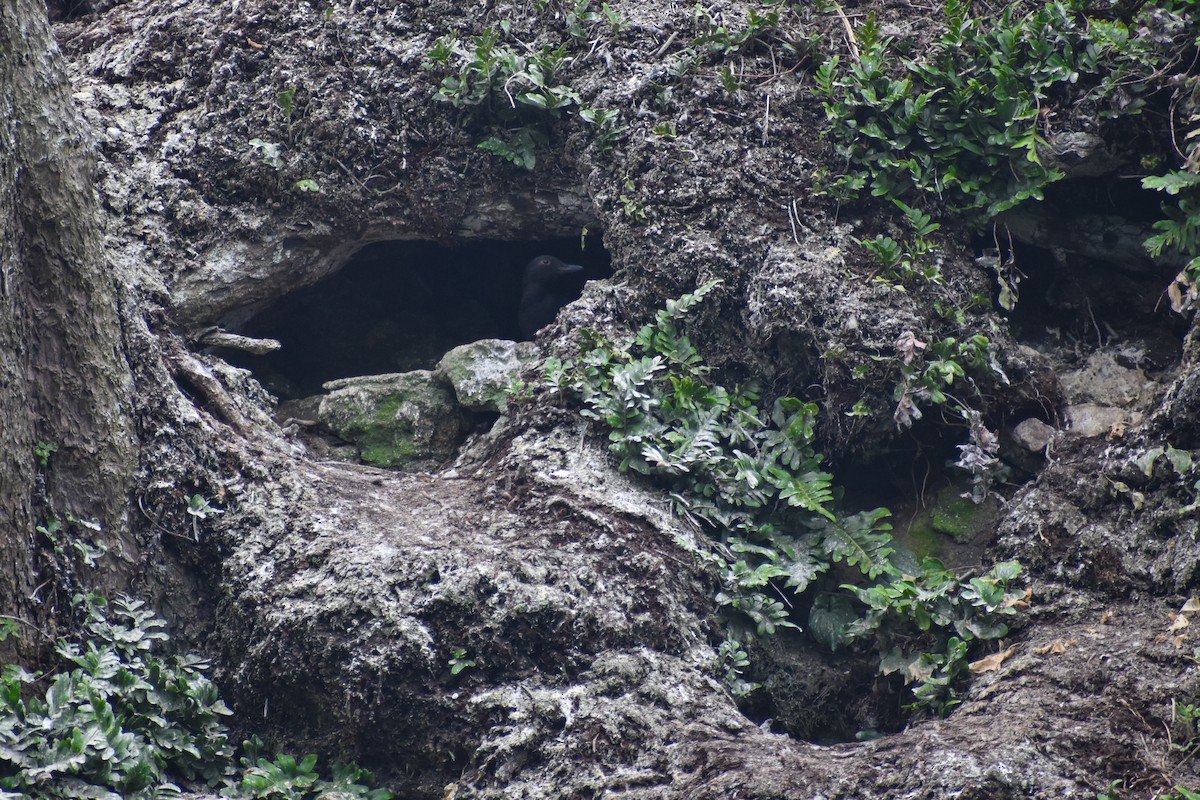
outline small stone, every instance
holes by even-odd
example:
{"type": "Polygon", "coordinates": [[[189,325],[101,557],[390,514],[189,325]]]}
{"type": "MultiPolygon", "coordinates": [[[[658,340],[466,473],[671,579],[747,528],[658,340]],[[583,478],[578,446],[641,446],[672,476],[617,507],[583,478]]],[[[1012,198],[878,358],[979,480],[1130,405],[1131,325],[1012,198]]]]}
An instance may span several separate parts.
{"type": "Polygon", "coordinates": [[[1120,408],[1089,403],[1068,406],[1065,416],[1070,432],[1076,436],[1091,437],[1106,435],[1115,438],[1123,434],[1128,426],[1138,424],[1143,416],[1136,412],[1129,412],[1120,408]]]}
{"type": "Polygon", "coordinates": [[[1014,444],[1031,453],[1039,453],[1044,452],[1055,432],[1053,427],[1035,418],[1029,418],[1017,424],[1012,430],[1012,439],[1014,444]]]}
{"type": "Polygon", "coordinates": [[[1116,354],[1108,351],[1098,351],[1089,356],[1083,368],[1064,373],[1061,377],[1061,382],[1069,400],[1078,403],[1105,406],[1128,406],[1144,401],[1153,391],[1154,385],[1141,370],[1122,366],[1116,354]]]}
{"type": "Polygon", "coordinates": [[[452,387],[459,403],[465,409],[477,411],[505,412],[508,393],[523,366],[538,357],[538,349],[533,343],[496,339],[485,339],[458,346],[447,352],[439,362],[433,374],[436,379],[452,387]]]}
{"type": "Polygon", "coordinates": [[[434,381],[430,371],[418,371],[340,379],[324,384],[329,393],[321,400],[318,412],[320,418],[337,436],[356,445],[361,461],[378,466],[416,471],[435,467],[447,461],[454,455],[466,432],[466,423],[451,391],[434,381]]]}

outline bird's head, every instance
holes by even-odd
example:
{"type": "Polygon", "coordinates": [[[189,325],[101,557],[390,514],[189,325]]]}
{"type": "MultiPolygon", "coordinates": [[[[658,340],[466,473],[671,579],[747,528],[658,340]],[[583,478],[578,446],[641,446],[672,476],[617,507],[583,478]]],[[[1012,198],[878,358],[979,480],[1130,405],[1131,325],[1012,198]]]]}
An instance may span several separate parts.
{"type": "Polygon", "coordinates": [[[525,269],[524,280],[526,285],[535,284],[545,284],[563,276],[583,271],[583,267],[578,265],[565,263],[556,257],[549,255],[540,255],[531,260],[525,269]]]}

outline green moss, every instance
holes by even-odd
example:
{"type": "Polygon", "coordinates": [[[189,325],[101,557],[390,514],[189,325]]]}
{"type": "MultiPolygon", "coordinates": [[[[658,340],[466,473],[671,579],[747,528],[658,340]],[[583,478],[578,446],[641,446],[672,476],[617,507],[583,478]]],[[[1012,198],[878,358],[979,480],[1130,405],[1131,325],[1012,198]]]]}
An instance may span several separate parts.
{"type": "Polygon", "coordinates": [[[380,403],[359,418],[348,421],[343,430],[343,435],[358,444],[362,462],[386,468],[400,467],[420,456],[419,448],[412,438],[412,427],[398,413],[403,403],[410,398],[403,392],[385,396],[380,403]]]}
{"type": "Polygon", "coordinates": [[[897,537],[898,541],[907,546],[920,560],[929,557],[943,558],[943,536],[932,526],[928,513],[923,513],[916,518],[907,531],[897,537]]]}
{"type": "Polygon", "coordinates": [[[410,440],[402,440],[394,443],[370,444],[361,445],[360,458],[363,462],[386,468],[390,468],[404,465],[416,457],[416,448],[410,440]]]}
{"type": "Polygon", "coordinates": [[[957,486],[950,486],[939,493],[931,510],[930,521],[932,527],[935,531],[949,536],[959,543],[969,542],[978,533],[984,506],[974,504],[969,498],[962,497],[957,486]]]}
{"type": "Polygon", "coordinates": [[[896,537],[919,557],[928,557],[944,558],[948,538],[959,544],[968,544],[981,534],[994,527],[998,513],[998,506],[995,500],[990,498],[978,505],[962,495],[969,491],[969,486],[960,483],[946,486],[936,494],[928,507],[914,518],[907,530],[896,537]]]}
{"type": "Polygon", "coordinates": [[[417,457],[419,448],[413,440],[411,425],[397,415],[401,406],[408,398],[406,392],[386,396],[369,417],[363,420],[357,440],[360,448],[360,457],[363,462],[386,468],[401,466],[417,457]]]}

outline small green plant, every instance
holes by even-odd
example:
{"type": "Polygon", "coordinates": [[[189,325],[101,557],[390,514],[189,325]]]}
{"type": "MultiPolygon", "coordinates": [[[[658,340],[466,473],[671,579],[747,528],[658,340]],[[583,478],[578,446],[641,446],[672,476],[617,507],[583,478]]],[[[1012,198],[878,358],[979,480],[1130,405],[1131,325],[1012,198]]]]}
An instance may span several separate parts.
{"type": "Polygon", "coordinates": [[[749,44],[780,25],[780,11],[777,7],[762,11],[751,8],[749,12],[746,27],[739,30],[732,29],[728,26],[706,6],[698,2],[694,8],[693,16],[701,32],[693,42],[693,47],[702,53],[723,58],[736,54],[744,49],[749,44]]]}
{"type": "Polygon", "coordinates": [[[535,385],[514,376],[508,388],[506,396],[508,404],[525,404],[529,402],[533,399],[535,391],[535,385]]]}
{"type": "MultiPolygon", "coordinates": [[[[277,172],[282,171],[286,164],[283,154],[283,146],[277,143],[264,141],[260,138],[255,138],[250,140],[249,144],[252,150],[256,151],[261,157],[261,163],[272,168],[277,172]]],[[[319,192],[320,188],[317,181],[308,178],[297,180],[292,186],[302,192],[319,192]]]]}
{"type": "Polygon", "coordinates": [[[278,106],[282,112],[286,123],[290,124],[293,115],[296,109],[295,98],[297,89],[293,88],[289,88],[276,93],[276,101],[278,106]]]}
{"type": "Polygon", "coordinates": [[[587,107],[580,107],[579,116],[585,122],[595,126],[597,131],[594,143],[598,151],[602,153],[611,150],[615,145],[619,134],[617,127],[619,116],[618,111],[587,107]]]}
{"type": "Polygon", "coordinates": [[[1200,705],[1172,701],[1172,708],[1173,714],[1172,737],[1179,740],[1172,742],[1172,749],[1185,754],[1189,754],[1200,748],[1200,705]]]}
{"type": "Polygon", "coordinates": [[[797,398],[781,397],[763,409],[753,387],[728,388],[711,381],[709,368],[681,329],[684,318],[719,284],[718,280],[667,304],[628,341],[615,342],[588,332],[579,360],[547,360],[544,386],[559,394],[579,399],[582,414],[608,429],[609,448],[623,471],[632,470],[657,480],[669,493],[676,511],[711,533],[710,543],[678,542],[711,567],[721,580],[716,602],[730,610],[731,634],[718,651],[728,686],[739,697],[755,688],[741,676],[748,662],[739,637],[770,635],[782,627],[800,627],[792,610],[801,594],[824,583],[822,576],[839,563],[860,573],[863,583],[843,585],[844,592],[815,602],[807,624],[811,633],[830,647],[876,638],[885,674],[895,641],[919,642],[922,647],[905,653],[923,662],[904,673],[906,682],[919,682],[913,705],[942,713],[952,707],[954,685],[962,673],[971,641],[1004,635],[994,617],[1009,614],[1016,604],[1006,585],[1020,573],[1015,563],[998,565],[990,576],[963,582],[935,561],[900,566],[883,509],[842,513],[832,475],[821,469],[822,456],[814,447],[817,405],[797,398]],[[866,607],[865,617],[852,609],[854,599],[866,607]]]}
{"type": "Polygon", "coordinates": [[[455,676],[469,668],[477,667],[477,661],[469,657],[467,651],[462,648],[457,648],[452,651],[451,658],[447,661],[450,667],[451,675],[455,676]]]}
{"type": "Polygon", "coordinates": [[[907,682],[916,682],[914,706],[944,714],[960,702],[954,683],[966,665],[967,648],[971,641],[999,639],[1009,633],[1004,618],[1015,615],[1026,593],[1008,588],[1021,574],[1021,567],[1015,560],[995,565],[988,574],[963,581],[936,559],[925,559],[915,575],[903,574],[865,588],[844,584],[867,608],[866,615],[839,630],[833,646],[869,640],[882,655],[880,665],[881,674],[901,673],[907,682]],[[926,639],[931,630],[953,629],[954,635],[944,640],[943,650],[937,651],[938,638],[926,639]]]}
{"type": "Polygon", "coordinates": [[[1167,291],[1173,308],[1177,312],[1200,308],[1200,172],[1176,170],[1161,176],[1153,176],[1142,179],[1143,187],[1164,192],[1174,199],[1161,206],[1166,218],[1155,223],[1154,228],[1160,232],[1145,240],[1145,246],[1152,256],[1159,257],[1166,251],[1174,251],[1190,258],[1167,291]]]}
{"type": "Polygon", "coordinates": [[[52,456],[59,449],[56,443],[41,441],[35,444],[34,453],[42,470],[47,470],[52,456]]]}
{"type": "Polygon", "coordinates": [[[601,9],[614,34],[619,34],[626,25],[626,21],[619,11],[606,2],[603,2],[601,9]]]}
{"type": "Polygon", "coordinates": [[[726,93],[732,95],[736,94],[742,90],[745,86],[742,80],[730,65],[722,65],[718,72],[719,77],[723,88],[726,93]]]}
{"type": "Polygon", "coordinates": [[[299,760],[287,754],[278,754],[272,759],[265,758],[263,745],[256,735],[242,744],[243,754],[240,759],[240,779],[228,782],[221,795],[246,800],[304,800],[316,796],[317,800],[328,798],[361,798],[365,800],[390,800],[391,794],[385,790],[369,788],[374,779],[373,774],[352,764],[335,763],[332,768],[332,780],[322,780],[316,770],[317,756],[310,754],[299,760]]]}
{"type": "Polygon", "coordinates": [[[276,170],[282,169],[285,163],[282,156],[282,148],[278,143],[268,142],[256,137],[248,142],[250,147],[261,155],[262,163],[276,170]]]}
{"type": "MultiPolygon", "coordinates": [[[[1149,448],[1132,462],[1148,479],[1157,475],[1163,477],[1180,487],[1185,497],[1190,496],[1190,501],[1173,510],[1169,515],[1177,518],[1187,516],[1200,511],[1200,471],[1189,451],[1178,449],[1168,444],[1149,448]],[[1167,470],[1160,470],[1158,466],[1165,464],[1167,470]]],[[[1136,508],[1140,508],[1145,501],[1145,494],[1135,491],[1122,481],[1111,481],[1115,489],[1123,494],[1127,494],[1133,499],[1136,508]]]]}
{"type": "Polygon", "coordinates": [[[589,33],[589,27],[603,20],[607,22],[614,34],[619,34],[627,23],[619,11],[606,2],[602,3],[600,11],[591,10],[591,0],[574,0],[573,4],[566,10],[565,19],[568,34],[574,39],[581,42],[588,42],[591,37],[589,33]]]}
{"type": "Polygon", "coordinates": [[[729,637],[718,646],[718,654],[721,664],[724,682],[734,697],[742,698],[747,696],[757,689],[761,688],[761,684],[746,681],[742,674],[750,665],[750,660],[741,643],[735,639],[729,637]]]}
{"type": "Polygon", "coordinates": [[[632,178],[627,178],[625,182],[626,189],[631,193],[629,195],[623,194],[618,197],[622,205],[622,210],[627,219],[636,224],[643,224],[647,222],[649,218],[649,214],[640,201],[631,195],[636,190],[636,186],[632,178]]]}
{"type": "MultiPolygon", "coordinates": [[[[910,331],[904,331],[895,344],[900,375],[894,393],[896,403],[893,418],[898,428],[909,428],[923,416],[921,405],[930,404],[947,408],[961,419],[968,432],[968,443],[959,446],[960,457],[954,466],[970,474],[972,479],[972,500],[982,502],[993,482],[1006,473],[999,456],[999,437],[987,428],[980,413],[973,408],[965,392],[977,395],[979,391],[972,376],[1007,382],[1007,377],[996,361],[989,339],[980,333],[963,338],[947,337],[932,344],[920,340],[910,331]],[[965,390],[963,398],[957,395],[956,383],[965,390]]],[[[882,361],[891,361],[886,357],[876,357],[882,361]]]]}
{"type": "Polygon", "coordinates": [[[186,513],[192,518],[193,537],[196,541],[200,541],[200,523],[210,517],[224,513],[223,509],[212,506],[206,498],[199,494],[194,494],[187,499],[186,513]]]}
{"type": "Polygon", "coordinates": [[[940,260],[935,257],[936,245],[929,237],[942,227],[933,221],[930,215],[906,204],[897,198],[892,201],[902,211],[912,231],[911,242],[903,244],[889,236],[878,234],[871,240],[857,239],[853,240],[873,255],[881,266],[876,272],[877,280],[889,282],[921,278],[932,283],[942,283],[940,260]]]}
{"type": "Polygon", "coordinates": [[[649,217],[648,213],[642,204],[635,198],[625,195],[621,195],[619,199],[622,204],[622,210],[625,216],[631,221],[636,224],[643,224],[647,222],[649,217]]]}
{"type": "Polygon", "coordinates": [[[494,154],[519,167],[529,170],[534,170],[537,162],[537,149],[546,143],[546,137],[538,130],[527,128],[520,128],[508,134],[503,138],[491,137],[479,143],[478,147],[494,154]]]}
{"type": "Polygon", "coordinates": [[[63,529],[62,523],[57,516],[52,516],[41,525],[36,526],[36,531],[44,536],[56,550],[60,548],[60,543],[59,536],[63,529]]]}
{"type": "Polygon", "coordinates": [[[895,345],[901,376],[895,390],[896,408],[894,418],[899,427],[906,428],[922,417],[919,404],[950,405],[961,413],[970,410],[970,404],[950,393],[956,383],[965,383],[970,373],[988,375],[1002,381],[1007,378],[996,362],[989,339],[980,333],[964,338],[946,337],[932,345],[920,340],[911,332],[907,331],[900,336],[895,345]]]}
{"type": "MultiPolygon", "coordinates": [[[[437,99],[459,108],[482,108],[505,128],[504,134],[490,137],[477,146],[531,171],[536,165],[536,151],[548,141],[546,128],[557,112],[574,107],[584,121],[597,127],[597,145],[604,151],[615,142],[617,111],[590,108],[583,104],[577,92],[559,78],[559,74],[570,62],[566,44],[521,52],[501,40],[507,35],[502,27],[488,29],[464,42],[455,32],[439,37],[427,55],[424,66],[429,69],[457,68],[457,73],[444,77],[436,94],[437,99]]],[[[588,7],[586,0],[575,3],[575,13],[588,7]]]]}

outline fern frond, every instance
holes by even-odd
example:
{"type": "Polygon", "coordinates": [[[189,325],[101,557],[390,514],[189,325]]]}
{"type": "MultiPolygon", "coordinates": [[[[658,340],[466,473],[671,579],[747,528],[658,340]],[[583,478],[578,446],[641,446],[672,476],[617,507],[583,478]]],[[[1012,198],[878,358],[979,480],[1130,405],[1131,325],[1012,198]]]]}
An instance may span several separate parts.
{"type": "Polygon", "coordinates": [[[824,506],[834,501],[832,486],[833,476],[822,472],[812,471],[797,475],[772,466],[769,471],[772,482],[780,489],[780,498],[793,507],[801,508],[819,514],[831,523],[836,523],[837,517],[824,506]]]}
{"type": "Polygon", "coordinates": [[[845,517],[841,520],[833,519],[821,525],[822,548],[832,561],[843,561],[849,565],[858,567],[863,574],[872,579],[882,574],[897,574],[890,557],[894,551],[892,537],[887,531],[892,527],[880,521],[890,514],[884,509],[874,509],[845,517]]]}

